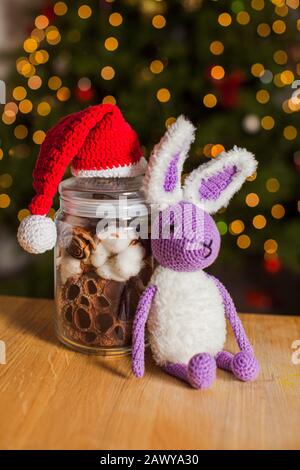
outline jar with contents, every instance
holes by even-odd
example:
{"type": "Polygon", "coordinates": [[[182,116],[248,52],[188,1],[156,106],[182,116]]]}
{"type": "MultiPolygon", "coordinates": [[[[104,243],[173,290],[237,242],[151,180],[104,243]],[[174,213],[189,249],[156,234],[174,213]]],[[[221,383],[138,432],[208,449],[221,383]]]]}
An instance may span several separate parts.
{"type": "Polygon", "coordinates": [[[130,353],[133,319],[140,295],[149,282],[153,269],[153,262],[150,249],[150,218],[147,207],[140,192],[142,176],[128,178],[70,178],[60,183],[60,209],[56,214],[57,240],[55,252],[55,295],[56,305],[55,324],[57,335],[62,343],[81,352],[104,355],[121,355],[130,353]]]}

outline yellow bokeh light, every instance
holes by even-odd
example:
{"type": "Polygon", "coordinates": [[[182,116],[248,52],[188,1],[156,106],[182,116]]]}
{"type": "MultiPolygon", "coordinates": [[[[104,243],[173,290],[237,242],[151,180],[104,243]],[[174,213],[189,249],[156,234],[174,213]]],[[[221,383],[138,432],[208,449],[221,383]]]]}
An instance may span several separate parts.
{"type": "Polygon", "coordinates": [[[256,95],[256,98],[259,103],[263,104],[267,103],[270,99],[270,96],[268,91],[266,90],[259,90],[256,95]]]}
{"type": "Polygon", "coordinates": [[[290,125],[284,128],[283,134],[285,139],[288,140],[294,140],[297,136],[297,130],[294,126],[290,125]]]}
{"type": "Polygon", "coordinates": [[[32,102],[30,100],[26,99],[22,101],[21,101],[19,105],[19,109],[23,114],[27,114],[31,112],[33,107],[32,102]]]}
{"type": "Polygon", "coordinates": [[[257,177],[257,172],[254,172],[251,176],[247,177],[246,180],[251,182],[255,180],[257,177]]]}
{"type": "Polygon", "coordinates": [[[49,78],[48,82],[48,86],[50,89],[55,91],[59,89],[62,85],[62,80],[57,76],[53,76],[49,78]]]}
{"type": "Polygon", "coordinates": [[[242,220],[237,219],[230,223],[229,228],[230,233],[235,234],[233,235],[238,235],[240,234],[244,231],[245,227],[245,226],[242,220]]]}
{"type": "Polygon", "coordinates": [[[40,88],[42,84],[42,80],[39,76],[35,75],[28,79],[28,87],[33,90],[36,90],[40,88]]]}
{"type": "Polygon", "coordinates": [[[114,37],[110,37],[105,40],[104,47],[109,51],[115,51],[117,49],[119,44],[117,39],[114,37]]]}
{"type": "Polygon", "coordinates": [[[83,5],[79,7],[78,12],[78,16],[82,19],[88,19],[92,14],[92,10],[90,6],[86,5],[83,5]]]}
{"type": "Polygon", "coordinates": [[[293,72],[289,70],[285,70],[280,74],[280,78],[281,82],[285,85],[289,85],[293,83],[294,80],[294,76],[293,72]]]}
{"type": "Polygon", "coordinates": [[[239,248],[243,249],[247,249],[251,244],[251,240],[249,236],[244,234],[242,235],[240,235],[237,239],[237,244],[239,248]]]}
{"type": "Polygon", "coordinates": [[[215,95],[213,94],[206,94],[203,99],[203,103],[206,107],[211,108],[213,108],[217,103],[217,99],[215,95]]]}
{"type": "Polygon", "coordinates": [[[211,150],[213,146],[214,145],[209,143],[205,145],[203,149],[203,152],[206,157],[211,157],[211,150]]]}
{"type": "Polygon", "coordinates": [[[174,117],[170,117],[168,118],[167,118],[165,122],[165,126],[168,127],[174,123],[176,122],[176,118],[174,117]]]}
{"type": "Polygon", "coordinates": [[[117,27],[121,25],[123,21],[123,18],[121,14],[117,12],[113,12],[109,17],[109,22],[111,26],[117,27]]]}
{"type": "Polygon", "coordinates": [[[6,194],[0,194],[0,208],[6,209],[5,208],[9,207],[11,201],[10,197],[6,194]]]}
{"type": "Polygon", "coordinates": [[[44,15],[40,15],[36,17],[35,22],[35,26],[39,29],[44,29],[48,27],[49,23],[49,19],[44,15]]]}
{"type": "Polygon", "coordinates": [[[170,91],[166,88],[162,88],[158,90],[156,96],[159,102],[165,103],[169,101],[171,97],[170,91]]]}
{"type": "Polygon", "coordinates": [[[286,0],[286,5],[290,8],[295,9],[295,10],[299,8],[299,4],[300,4],[299,0],[286,0]]]}
{"type": "Polygon", "coordinates": [[[280,183],[278,179],[276,178],[269,178],[266,183],[266,188],[269,192],[274,193],[278,191],[280,187],[280,183]]]}
{"type": "Polygon", "coordinates": [[[252,65],[251,70],[252,75],[256,77],[260,77],[264,72],[264,70],[265,70],[263,65],[259,63],[256,63],[252,65]]]}
{"type": "Polygon", "coordinates": [[[210,45],[210,52],[215,55],[220,55],[222,54],[224,50],[224,46],[222,42],[220,41],[213,41],[210,45]]]}
{"type": "Polygon", "coordinates": [[[284,217],[285,213],[285,208],[280,204],[276,204],[272,206],[271,213],[274,219],[280,219],[284,217]]]}
{"type": "Polygon", "coordinates": [[[59,43],[61,39],[61,36],[59,32],[56,27],[52,27],[47,29],[46,36],[47,42],[51,45],[55,45],[59,43]]]}
{"type": "Polygon", "coordinates": [[[274,125],[275,125],[275,121],[273,117],[269,116],[264,116],[261,120],[261,125],[265,130],[269,130],[273,129],[274,125]]]}
{"type": "Polygon", "coordinates": [[[218,156],[221,152],[225,151],[225,149],[223,145],[221,144],[215,144],[211,149],[211,156],[214,158],[218,156]]]}
{"type": "Polygon", "coordinates": [[[157,74],[161,73],[163,71],[164,67],[162,61],[158,60],[153,60],[150,65],[150,69],[152,73],[157,74]]]}
{"type": "Polygon", "coordinates": [[[264,250],[269,254],[273,254],[277,252],[278,246],[277,242],[273,239],[269,239],[265,241],[264,246],[264,250]]]}
{"type": "Polygon", "coordinates": [[[14,123],[16,119],[16,114],[11,110],[6,110],[8,111],[4,111],[4,113],[2,115],[2,120],[5,124],[10,125],[14,123]]]}
{"type": "Polygon", "coordinates": [[[222,79],[225,75],[225,71],[223,67],[218,65],[215,65],[211,70],[211,74],[212,78],[216,79],[217,80],[222,79]]]}
{"type": "Polygon", "coordinates": [[[45,101],[39,103],[37,107],[37,111],[40,116],[48,116],[51,111],[51,107],[49,103],[45,101]]]}
{"type": "Polygon", "coordinates": [[[41,42],[45,37],[45,35],[44,30],[39,29],[35,28],[31,33],[31,37],[35,39],[39,42],[41,42]]]}
{"type": "Polygon", "coordinates": [[[41,145],[43,142],[46,136],[46,134],[45,132],[41,130],[38,130],[33,133],[33,137],[32,138],[34,143],[38,145],[41,145]]]}
{"type": "Polygon", "coordinates": [[[259,214],[260,215],[256,215],[253,219],[253,226],[257,229],[263,229],[266,225],[266,219],[263,215],[259,214]]]}
{"type": "Polygon", "coordinates": [[[270,35],[271,31],[271,30],[270,26],[266,23],[262,23],[258,25],[257,30],[258,35],[262,37],[266,37],[270,35]]]}
{"type": "Polygon", "coordinates": [[[29,38],[25,40],[23,44],[24,50],[29,53],[33,52],[37,49],[38,45],[38,43],[36,39],[32,38],[29,38]]]}
{"type": "Polygon", "coordinates": [[[272,27],[273,31],[277,34],[282,34],[284,33],[286,29],[286,25],[284,21],[282,20],[277,20],[273,22],[272,27]]]}
{"type": "Polygon", "coordinates": [[[241,11],[237,14],[236,18],[237,22],[242,25],[247,25],[250,21],[250,15],[245,11],[241,11]]]}
{"type": "Polygon", "coordinates": [[[287,16],[289,11],[286,5],[282,5],[280,6],[276,6],[275,11],[275,13],[279,16],[283,17],[287,16]]]}
{"type": "Polygon", "coordinates": [[[13,95],[14,99],[18,101],[22,101],[26,97],[27,93],[26,89],[20,85],[13,90],[13,95]]]}
{"type": "Polygon", "coordinates": [[[16,138],[21,140],[27,137],[28,133],[28,130],[26,126],[24,125],[18,125],[14,130],[14,134],[16,138]]]}
{"type": "Polygon", "coordinates": [[[8,189],[12,185],[13,181],[13,179],[11,175],[7,173],[0,175],[0,187],[4,189],[8,189]]]}
{"type": "Polygon", "coordinates": [[[116,100],[114,96],[110,95],[108,95],[104,97],[102,101],[103,104],[114,104],[114,105],[116,104],[116,100]]]}
{"type": "Polygon", "coordinates": [[[109,80],[113,79],[115,75],[115,71],[113,67],[109,66],[106,66],[102,68],[101,73],[101,77],[105,80],[109,80]]]}
{"type": "Polygon", "coordinates": [[[4,155],[3,151],[0,147],[0,160],[2,160],[4,155]]]}
{"type": "Polygon", "coordinates": [[[152,24],[156,29],[160,29],[164,28],[166,24],[166,20],[164,16],[162,15],[155,15],[152,19],[152,24]]]}
{"type": "Polygon", "coordinates": [[[221,26],[226,27],[227,27],[232,23],[232,19],[230,15],[231,14],[225,13],[221,13],[218,18],[218,22],[221,26]]]}
{"type": "Polygon", "coordinates": [[[257,11],[259,11],[263,10],[265,5],[264,0],[252,0],[251,3],[251,7],[257,11]]]}
{"type": "Polygon", "coordinates": [[[26,209],[23,209],[19,210],[18,215],[17,214],[18,219],[20,222],[26,217],[31,215],[30,211],[29,210],[25,208],[26,209]]]}
{"type": "Polygon", "coordinates": [[[68,7],[65,2],[58,1],[54,6],[54,13],[58,16],[62,16],[66,14],[68,10],[68,7]]]}
{"type": "Polygon", "coordinates": [[[58,100],[63,102],[68,100],[70,98],[71,94],[71,92],[69,88],[67,87],[62,87],[57,91],[56,95],[58,100]]]}
{"type": "Polygon", "coordinates": [[[287,62],[288,58],[287,54],[286,52],[282,50],[278,50],[273,54],[273,58],[276,63],[280,65],[284,65],[287,62]]]}
{"type": "Polygon", "coordinates": [[[246,197],[245,202],[246,200],[246,204],[250,207],[256,207],[259,203],[260,200],[258,195],[255,193],[249,193],[246,197]]]}

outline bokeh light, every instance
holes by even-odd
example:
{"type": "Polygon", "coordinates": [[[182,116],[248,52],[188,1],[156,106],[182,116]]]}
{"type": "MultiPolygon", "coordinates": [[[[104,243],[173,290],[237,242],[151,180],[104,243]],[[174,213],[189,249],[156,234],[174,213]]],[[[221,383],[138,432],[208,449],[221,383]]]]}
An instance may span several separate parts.
{"type": "Polygon", "coordinates": [[[271,213],[274,219],[280,219],[284,217],[285,213],[285,209],[283,205],[279,204],[276,204],[272,206],[271,213]]]}
{"type": "Polygon", "coordinates": [[[210,93],[208,94],[206,94],[203,99],[203,104],[208,108],[213,108],[217,103],[217,99],[215,95],[210,93]]]}
{"type": "Polygon", "coordinates": [[[256,207],[259,203],[260,200],[258,195],[255,193],[248,193],[245,199],[246,204],[250,207],[256,207]]]}
{"type": "Polygon", "coordinates": [[[170,91],[166,88],[162,88],[158,90],[156,95],[159,102],[165,103],[169,101],[171,97],[170,91]]]}
{"type": "Polygon", "coordinates": [[[269,178],[266,183],[266,188],[269,192],[274,193],[278,191],[280,187],[280,183],[278,179],[276,178],[269,178]]]}
{"type": "Polygon", "coordinates": [[[266,219],[263,215],[259,214],[253,218],[253,226],[257,229],[263,229],[266,225],[266,219]]]}
{"type": "Polygon", "coordinates": [[[106,66],[102,68],[101,73],[101,77],[105,80],[109,80],[113,79],[115,75],[115,71],[113,67],[109,66],[106,66]]]}
{"type": "Polygon", "coordinates": [[[247,249],[251,244],[251,240],[249,236],[244,234],[242,235],[240,235],[237,239],[237,244],[239,248],[243,249],[247,249]]]}

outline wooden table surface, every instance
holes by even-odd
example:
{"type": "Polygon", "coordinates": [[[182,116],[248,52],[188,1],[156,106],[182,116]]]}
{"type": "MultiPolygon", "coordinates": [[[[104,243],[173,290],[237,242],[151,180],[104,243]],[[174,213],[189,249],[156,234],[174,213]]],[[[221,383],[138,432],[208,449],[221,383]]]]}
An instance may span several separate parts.
{"type": "MultiPolygon", "coordinates": [[[[0,449],[210,449],[300,449],[300,365],[294,365],[291,359],[293,341],[300,338],[300,317],[258,315],[250,314],[241,316],[256,351],[262,369],[258,380],[253,383],[241,383],[225,372],[218,370],[216,382],[210,390],[198,391],[163,373],[153,362],[148,351],[145,377],[139,380],[133,377],[130,370],[130,358],[110,359],[76,353],[59,344],[55,337],[52,324],[53,301],[6,297],[0,297],[0,339],[6,343],[6,364],[0,364],[0,449]]],[[[231,334],[228,346],[234,347],[231,334]]]]}

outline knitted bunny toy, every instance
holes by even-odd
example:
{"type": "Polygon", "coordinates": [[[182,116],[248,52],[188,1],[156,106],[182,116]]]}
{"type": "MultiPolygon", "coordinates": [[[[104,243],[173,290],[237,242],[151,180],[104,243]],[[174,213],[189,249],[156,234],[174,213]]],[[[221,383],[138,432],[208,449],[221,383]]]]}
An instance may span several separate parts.
{"type": "Polygon", "coordinates": [[[152,225],[151,241],[153,254],[158,264],[149,285],[141,296],[135,316],[133,328],[132,368],[135,375],[140,378],[144,373],[144,342],[146,322],[148,327],[150,345],[155,361],[168,373],[187,382],[193,387],[199,389],[208,388],[215,379],[217,367],[231,372],[242,381],[255,380],[259,371],[259,366],[231,297],[219,280],[202,271],[214,262],[218,255],[220,244],[220,236],[214,221],[210,215],[227,205],[234,193],[238,191],[243,183],[256,169],[257,163],[253,155],[245,150],[236,147],[194,170],[187,178],[183,187],[181,187],[181,174],[183,165],[194,137],[195,127],[182,116],[167,130],[165,135],[152,152],[144,180],[143,188],[147,201],[159,210],[152,225]],[[226,318],[231,325],[240,351],[236,355],[223,350],[226,337],[226,318]]]}

